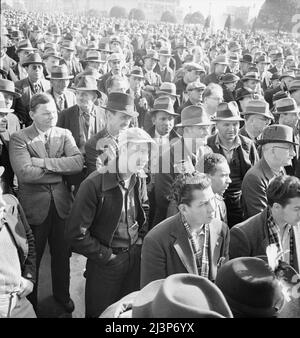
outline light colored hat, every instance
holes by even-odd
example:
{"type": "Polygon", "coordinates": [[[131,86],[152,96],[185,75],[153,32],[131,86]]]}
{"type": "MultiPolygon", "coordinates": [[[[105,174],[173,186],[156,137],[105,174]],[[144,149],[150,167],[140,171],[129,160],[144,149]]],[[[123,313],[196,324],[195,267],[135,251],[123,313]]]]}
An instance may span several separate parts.
{"type": "Polygon", "coordinates": [[[259,115],[273,120],[274,118],[272,114],[270,113],[269,108],[269,104],[264,100],[252,100],[247,103],[245,112],[241,113],[244,115],[259,115]]]}
{"type": "Polygon", "coordinates": [[[269,126],[264,129],[261,138],[256,142],[261,145],[269,143],[286,143],[296,145],[299,143],[295,143],[294,140],[293,132],[293,128],[290,127],[285,125],[275,124],[270,126],[269,126]]]}
{"type": "Polygon", "coordinates": [[[187,91],[191,91],[197,89],[204,91],[206,87],[207,86],[198,80],[193,82],[192,82],[187,85],[186,89],[187,91]]]}
{"type": "Polygon", "coordinates": [[[237,103],[234,101],[232,101],[228,103],[227,102],[223,102],[218,105],[216,116],[211,120],[215,121],[241,121],[245,120],[241,118],[237,103]]]}
{"type": "Polygon", "coordinates": [[[216,124],[209,118],[209,117],[203,106],[196,106],[192,105],[187,107],[182,110],[181,115],[181,123],[176,125],[176,127],[199,126],[207,126],[216,124]]]}
{"type": "Polygon", "coordinates": [[[154,101],[153,109],[150,112],[152,113],[160,111],[163,111],[171,115],[177,115],[175,116],[179,115],[175,113],[174,109],[173,102],[169,96],[162,96],[158,98],[154,101]]]}
{"type": "Polygon", "coordinates": [[[180,96],[176,94],[176,85],[173,83],[169,82],[165,82],[160,86],[159,90],[157,90],[156,94],[159,95],[169,95],[174,97],[178,97],[180,96]]]}
{"type": "Polygon", "coordinates": [[[292,98],[283,98],[281,99],[276,101],[275,103],[276,111],[274,112],[275,114],[288,113],[298,113],[299,111],[296,101],[292,98]]]}
{"type": "Polygon", "coordinates": [[[112,53],[108,58],[108,62],[117,61],[125,61],[125,58],[123,54],[119,53],[112,53]]]}

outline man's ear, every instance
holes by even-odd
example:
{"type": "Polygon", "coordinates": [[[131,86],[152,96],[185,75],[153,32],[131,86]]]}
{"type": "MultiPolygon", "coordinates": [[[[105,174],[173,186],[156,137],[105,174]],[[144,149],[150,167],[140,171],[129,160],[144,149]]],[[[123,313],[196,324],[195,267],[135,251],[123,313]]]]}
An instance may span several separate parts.
{"type": "Polygon", "coordinates": [[[153,113],[151,119],[154,126],[155,126],[156,116],[155,112],[154,115],[153,113]]]}
{"type": "Polygon", "coordinates": [[[34,112],[30,111],[29,114],[30,117],[33,121],[33,118],[34,112]]]}
{"type": "Polygon", "coordinates": [[[184,204],[179,204],[178,206],[178,210],[183,214],[185,214],[187,210],[186,209],[187,206],[184,204]]]}

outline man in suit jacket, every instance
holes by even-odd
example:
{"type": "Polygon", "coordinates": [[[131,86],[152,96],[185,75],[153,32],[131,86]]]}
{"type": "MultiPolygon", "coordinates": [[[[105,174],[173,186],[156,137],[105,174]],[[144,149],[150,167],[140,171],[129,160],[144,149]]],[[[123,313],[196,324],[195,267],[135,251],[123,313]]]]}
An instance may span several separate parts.
{"type": "Polygon", "coordinates": [[[21,125],[28,127],[28,126],[32,124],[32,120],[29,114],[30,108],[29,109],[31,99],[33,95],[38,93],[47,92],[50,88],[50,83],[43,78],[43,68],[44,64],[39,54],[37,53],[32,53],[27,57],[26,61],[23,65],[27,71],[28,77],[15,83],[16,88],[18,89],[22,96],[16,100],[15,112],[20,121],[21,125]]]}
{"type": "Polygon", "coordinates": [[[225,156],[228,162],[230,169],[230,175],[231,183],[224,194],[225,201],[228,212],[228,225],[230,228],[243,220],[242,213],[242,208],[241,189],[242,181],[246,173],[258,160],[258,154],[254,144],[251,140],[238,134],[241,119],[239,113],[237,105],[235,101],[227,103],[221,103],[218,107],[216,117],[215,117],[217,133],[215,135],[208,138],[207,144],[215,153],[219,153],[225,156]]]}
{"type": "MultiPolygon", "coordinates": [[[[97,87],[97,83],[95,78],[91,76],[83,76],[80,80],[76,87],[76,92],[77,104],[61,112],[59,116],[57,126],[63,128],[69,129],[71,131],[77,146],[83,155],[85,155],[85,143],[97,133],[101,131],[105,128],[106,124],[105,112],[101,107],[94,105],[97,99],[101,98],[101,94],[97,87]]],[[[75,187],[75,191],[77,191],[80,184],[86,176],[86,169],[78,175],[73,176],[68,179],[68,184],[75,187]]]]}
{"type": "Polygon", "coordinates": [[[77,58],[75,57],[75,53],[76,49],[74,41],[64,40],[61,45],[61,49],[60,49],[63,60],[60,61],[60,64],[66,64],[70,75],[71,75],[75,78],[77,74],[78,74],[83,71],[82,65],[81,64],[77,58]]]}
{"type": "Polygon", "coordinates": [[[289,165],[296,154],[294,148],[295,144],[293,141],[293,131],[291,127],[280,125],[271,125],[264,130],[262,137],[258,142],[262,145],[262,158],[248,171],[243,180],[242,185],[242,196],[243,202],[244,218],[247,219],[263,211],[267,206],[267,196],[266,192],[270,181],[277,176],[285,173],[284,166],[289,165]]]}
{"type": "Polygon", "coordinates": [[[180,182],[177,193],[179,213],[163,221],[154,228],[146,235],[142,248],[141,275],[141,288],[153,281],[166,278],[170,275],[180,273],[187,273],[196,274],[214,281],[216,277],[218,268],[229,259],[228,251],[229,247],[229,231],[227,226],[220,221],[215,219],[215,196],[212,190],[210,181],[207,176],[197,172],[185,178],[185,182],[180,182]]]}
{"type": "MultiPolygon", "coordinates": [[[[36,254],[33,234],[28,224],[23,210],[19,202],[15,196],[8,194],[4,194],[0,182],[0,208],[1,212],[0,235],[0,294],[1,300],[0,317],[21,318],[36,318],[35,312],[26,297],[32,292],[34,284],[36,281],[36,254]]],[[[4,167],[0,167],[0,180],[2,182],[4,167]]]]}
{"type": "Polygon", "coordinates": [[[175,75],[173,70],[169,67],[171,56],[172,58],[171,52],[172,51],[165,48],[161,48],[158,54],[159,56],[159,61],[156,65],[153,71],[159,75],[160,75],[162,83],[163,82],[173,82],[174,78],[175,75]]]}
{"type": "Polygon", "coordinates": [[[53,98],[56,104],[57,110],[59,114],[64,110],[76,105],[76,97],[73,91],[68,89],[70,81],[74,76],[69,75],[68,70],[66,64],[61,66],[53,66],[50,78],[51,88],[48,92],[53,98]]]}
{"type": "MultiPolygon", "coordinates": [[[[64,237],[65,221],[69,214],[72,203],[72,196],[64,182],[64,176],[75,174],[82,171],[83,165],[83,159],[71,134],[68,130],[55,127],[57,120],[57,113],[55,103],[49,94],[42,93],[33,96],[30,105],[30,115],[33,121],[32,125],[12,135],[10,142],[10,156],[12,167],[17,176],[19,184],[19,199],[34,234],[37,254],[37,274],[45,247],[48,239],[50,245],[53,294],[56,300],[62,304],[69,313],[75,308],[69,293],[70,275],[69,259],[70,252],[64,237]]],[[[36,309],[37,303],[37,282],[30,300],[36,309]]]]}
{"type": "Polygon", "coordinates": [[[230,243],[229,252],[230,258],[256,256],[266,255],[266,248],[271,244],[276,244],[277,249],[281,252],[279,259],[291,265],[299,274],[300,270],[300,219],[299,215],[300,203],[300,182],[298,178],[291,176],[286,176],[280,175],[273,179],[269,185],[267,191],[267,207],[264,211],[237,225],[230,230],[230,243]]]}

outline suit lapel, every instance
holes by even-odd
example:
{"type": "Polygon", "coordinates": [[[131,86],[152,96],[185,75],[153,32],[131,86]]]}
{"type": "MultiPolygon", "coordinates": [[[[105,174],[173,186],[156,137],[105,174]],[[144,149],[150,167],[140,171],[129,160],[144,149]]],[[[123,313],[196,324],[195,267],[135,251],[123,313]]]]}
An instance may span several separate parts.
{"type": "Polygon", "coordinates": [[[40,140],[39,135],[39,134],[34,124],[27,128],[27,134],[31,141],[30,141],[28,145],[31,147],[33,151],[37,154],[39,158],[47,158],[48,156],[47,152],[46,151],[44,143],[40,140]]]}
{"type": "Polygon", "coordinates": [[[213,279],[215,279],[217,272],[217,267],[218,261],[220,257],[220,250],[223,238],[220,236],[221,228],[222,223],[218,221],[215,221],[210,224],[209,228],[210,234],[210,274],[213,279]]]}
{"type": "Polygon", "coordinates": [[[181,261],[189,273],[196,274],[198,274],[197,268],[193,253],[192,248],[188,239],[188,236],[182,223],[180,219],[180,214],[178,214],[176,218],[175,228],[173,232],[173,236],[177,238],[173,245],[181,261]]]}
{"type": "Polygon", "coordinates": [[[74,110],[71,115],[70,120],[70,129],[72,132],[74,138],[77,144],[78,147],[79,145],[79,137],[80,139],[79,131],[80,127],[79,126],[79,108],[77,104],[75,107],[74,105],[74,110]]]}
{"type": "Polygon", "coordinates": [[[61,133],[58,133],[58,130],[54,127],[51,132],[50,137],[50,146],[49,144],[50,150],[50,158],[55,158],[58,151],[60,147],[62,142],[61,139],[61,133]]]}

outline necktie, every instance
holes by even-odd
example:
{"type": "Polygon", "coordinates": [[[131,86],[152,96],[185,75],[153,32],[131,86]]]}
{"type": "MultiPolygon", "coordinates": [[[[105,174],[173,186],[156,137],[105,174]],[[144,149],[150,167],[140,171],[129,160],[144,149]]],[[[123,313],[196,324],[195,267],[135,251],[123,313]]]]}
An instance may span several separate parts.
{"type": "Polygon", "coordinates": [[[58,102],[58,106],[60,111],[64,110],[64,98],[62,94],[59,98],[58,102]]]}
{"type": "Polygon", "coordinates": [[[88,135],[88,133],[90,125],[90,114],[86,113],[83,113],[83,114],[85,125],[86,131],[88,135]]]}
{"type": "Polygon", "coordinates": [[[45,146],[46,151],[49,157],[50,154],[50,151],[49,138],[47,134],[44,134],[45,146]]]}
{"type": "Polygon", "coordinates": [[[40,92],[40,88],[39,83],[38,85],[37,83],[33,85],[33,89],[35,94],[38,94],[40,92]]]}

